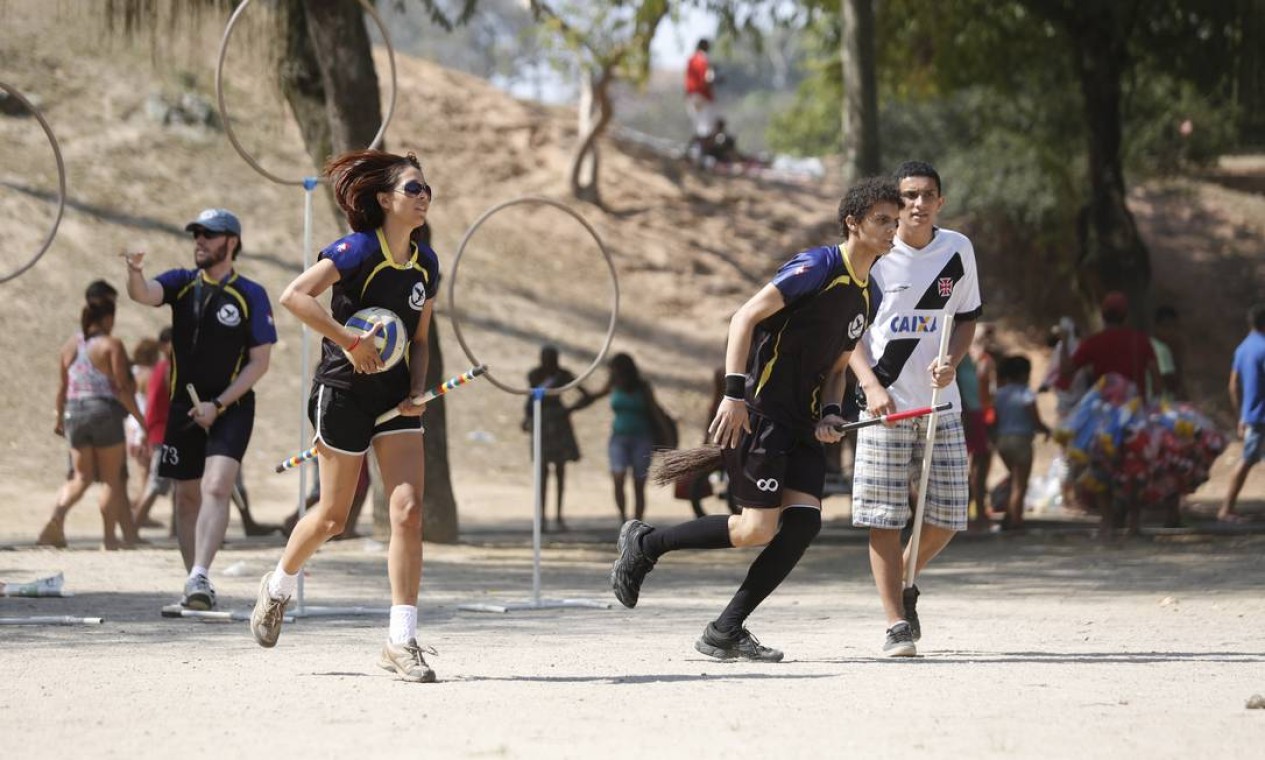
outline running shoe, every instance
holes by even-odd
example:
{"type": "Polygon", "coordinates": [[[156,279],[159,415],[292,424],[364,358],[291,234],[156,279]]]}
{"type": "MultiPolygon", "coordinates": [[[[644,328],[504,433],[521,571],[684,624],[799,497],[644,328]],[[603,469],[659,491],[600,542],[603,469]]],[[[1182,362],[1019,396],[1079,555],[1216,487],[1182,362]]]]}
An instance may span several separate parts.
{"type": "Polygon", "coordinates": [[[430,683],[436,681],[435,671],[425,662],[423,652],[436,656],[437,652],[432,648],[422,649],[414,638],[399,646],[388,641],[384,646],[380,657],[379,666],[398,675],[402,681],[419,683],[430,683]]]}
{"type": "Polygon", "coordinates": [[[611,569],[611,582],[616,597],[625,607],[634,608],[638,602],[640,589],[646,575],[654,568],[656,561],[643,551],[640,544],[641,537],[652,531],[652,527],[639,520],[633,519],[624,523],[619,534],[618,545],[619,554],[611,569]]]}
{"type": "Polygon", "coordinates": [[[702,635],[695,643],[696,651],[719,660],[733,660],[742,659],[759,662],[780,662],[784,656],[782,651],[761,645],[757,639],[744,627],[733,633],[721,632],[713,622],[708,624],[702,635]]]}
{"type": "Polygon", "coordinates": [[[912,657],[916,655],[916,649],[911,628],[908,622],[901,620],[886,631],[886,639],[883,649],[885,655],[891,657],[912,657]]]}

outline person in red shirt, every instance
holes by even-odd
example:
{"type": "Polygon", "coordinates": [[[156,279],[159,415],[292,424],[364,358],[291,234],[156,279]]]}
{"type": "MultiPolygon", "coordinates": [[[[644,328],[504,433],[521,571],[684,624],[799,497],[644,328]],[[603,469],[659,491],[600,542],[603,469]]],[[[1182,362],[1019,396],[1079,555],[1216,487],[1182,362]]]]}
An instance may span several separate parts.
{"type": "Polygon", "coordinates": [[[708,56],[710,41],[704,38],[697,43],[696,50],[687,63],[685,75],[685,95],[687,108],[694,126],[694,131],[687,154],[700,160],[705,151],[706,144],[715,131],[717,122],[713,86],[715,82],[715,73],[708,56]]]}
{"type": "Polygon", "coordinates": [[[1129,304],[1127,296],[1118,290],[1106,294],[1101,305],[1101,314],[1105,325],[1103,330],[1083,340],[1069,360],[1060,357],[1058,387],[1065,390],[1069,387],[1073,377],[1080,368],[1090,368],[1092,383],[1108,373],[1116,373],[1133,382],[1141,396],[1148,397],[1152,389],[1161,388],[1156,359],[1149,337],[1145,332],[1126,326],[1129,304]]]}
{"type": "Polygon", "coordinates": [[[170,362],[172,342],[172,330],[169,326],[159,333],[160,357],[152,369],[147,387],[147,395],[145,411],[145,426],[148,445],[152,452],[148,479],[143,493],[133,506],[134,521],[138,527],[162,527],[148,516],[157,497],[169,494],[172,486],[171,480],[158,475],[158,466],[162,457],[164,436],[170,405],[170,362]]]}
{"type": "MultiPolygon", "coordinates": [[[[1066,390],[1079,370],[1088,367],[1091,384],[1110,373],[1117,373],[1132,382],[1144,400],[1150,400],[1152,389],[1157,391],[1161,388],[1156,359],[1149,336],[1145,332],[1126,326],[1129,304],[1127,297],[1118,290],[1106,294],[1100,307],[1105,328],[1083,340],[1069,359],[1066,355],[1066,342],[1059,357],[1059,388],[1066,390]]],[[[1127,535],[1137,535],[1140,525],[1140,502],[1126,500],[1111,492],[1096,495],[1097,506],[1102,515],[1100,537],[1105,541],[1111,541],[1118,526],[1117,515],[1124,519],[1127,535]]]]}

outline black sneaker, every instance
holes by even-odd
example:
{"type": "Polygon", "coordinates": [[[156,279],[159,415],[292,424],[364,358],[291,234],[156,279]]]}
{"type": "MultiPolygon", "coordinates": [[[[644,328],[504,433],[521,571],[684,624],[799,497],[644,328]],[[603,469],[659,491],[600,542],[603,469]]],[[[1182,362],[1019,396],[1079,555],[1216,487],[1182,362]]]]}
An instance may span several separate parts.
{"type": "Polygon", "coordinates": [[[916,585],[910,587],[903,590],[902,594],[903,598],[904,616],[911,629],[912,640],[916,642],[920,640],[921,636],[921,630],[918,615],[916,609],[917,600],[920,593],[916,585]]]}
{"type": "Polygon", "coordinates": [[[903,620],[898,622],[886,631],[886,639],[883,649],[886,656],[895,657],[912,657],[916,655],[916,648],[909,623],[903,620]]]}
{"type": "Polygon", "coordinates": [[[708,624],[702,635],[695,643],[696,650],[705,655],[721,660],[743,659],[760,662],[780,662],[784,655],[782,651],[761,645],[757,639],[747,630],[743,628],[732,634],[726,634],[717,629],[714,622],[708,624]]]}
{"type": "Polygon", "coordinates": [[[652,558],[643,551],[640,545],[640,538],[654,529],[641,521],[634,519],[626,521],[621,529],[618,540],[618,556],[612,567],[611,574],[611,582],[616,597],[625,607],[634,608],[638,601],[641,586],[647,573],[651,571],[656,563],[656,559],[652,558]]]}

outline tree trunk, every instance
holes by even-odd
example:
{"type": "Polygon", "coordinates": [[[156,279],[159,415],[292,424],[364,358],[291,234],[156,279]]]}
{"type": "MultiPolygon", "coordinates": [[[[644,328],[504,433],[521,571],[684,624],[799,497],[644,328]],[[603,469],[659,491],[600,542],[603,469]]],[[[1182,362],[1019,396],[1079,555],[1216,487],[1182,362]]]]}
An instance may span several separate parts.
{"type": "MultiPolygon", "coordinates": [[[[304,0],[286,0],[278,10],[279,34],[284,40],[284,55],[278,62],[278,77],[281,89],[298,124],[305,146],[313,165],[318,173],[332,153],[332,140],[322,76],[319,63],[312,47],[308,31],[304,0]]],[[[336,218],[342,219],[331,188],[324,183],[324,195],[336,218]]]]}
{"type": "MultiPolygon", "coordinates": [[[[595,86],[594,77],[591,72],[586,71],[581,74],[579,101],[577,107],[577,134],[581,136],[588,135],[592,131],[599,109],[594,96],[595,86]]],[[[600,148],[595,142],[588,151],[579,157],[579,165],[577,169],[577,178],[573,184],[581,188],[592,188],[596,194],[598,172],[600,161],[600,148]]]]}
{"type": "Polygon", "coordinates": [[[1151,271],[1148,252],[1141,239],[1133,216],[1128,209],[1121,157],[1122,132],[1121,83],[1129,62],[1125,41],[1109,9],[1090,8],[1079,27],[1071,29],[1088,128],[1090,199],[1085,214],[1080,267],[1081,290],[1095,302],[1107,291],[1118,290],[1127,293],[1130,301],[1130,321],[1140,327],[1148,326],[1151,309],[1151,271]]]}
{"type": "Polygon", "coordinates": [[[613,79],[614,64],[607,64],[592,80],[592,92],[598,118],[587,133],[581,134],[578,146],[573,155],[569,174],[572,196],[579,200],[589,202],[601,207],[597,155],[597,141],[607,127],[613,116],[613,108],[610,98],[609,89],[613,79]],[[587,183],[582,175],[582,166],[591,152],[593,161],[592,174],[587,183]]]}
{"type": "MultiPolygon", "coordinates": [[[[423,508],[423,534],[427,541],[438,543],[456,543],[459,535],[458,516],[450,471],[446,421],[446,407],[449,402],[445,399],[437,399],[428,405],[424,418],[426,433],[424,437],[426,474],[423,508]]],[[[429,361],[426,383],[428,388],[438,385],[446,380],[438,327],[433,321],[429,334],[429,361]]]]}
{"type": "Polygon", "coordinates": [[[1237,100],[1241,116],[1239,135],[1241,144],[1255,146],[1265,146],[1265,0],[1240,0],[1240,16],[1243,36],[1240,45],[1240,57],[1237,90],[1237,100]]]}
{"type": "Polygon", "coordinates": [[[863,177],[880,173],[879,118],[877,100],[876,59],[874,43],[875,23],[873,0],[842,0],[840,9],[842,33],[841,54],[843,80],[842,139],[844,184],[849,185],[863,177]]]}
{"type": "Polygon", "coordinates": [[[333,150],[337,153],[369,147],[381,124],[382,111],[371,45],[361,5],[350,0],[304,0],[311,48],[321,54],[317,56],[326,97],[326,109],[333,150]]]}

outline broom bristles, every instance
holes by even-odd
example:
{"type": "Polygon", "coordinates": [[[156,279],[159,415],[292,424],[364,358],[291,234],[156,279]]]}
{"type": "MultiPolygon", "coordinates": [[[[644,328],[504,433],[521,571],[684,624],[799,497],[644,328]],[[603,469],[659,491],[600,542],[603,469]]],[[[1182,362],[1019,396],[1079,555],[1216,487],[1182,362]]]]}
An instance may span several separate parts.
{"type": "Polygon", "coordinates": [[[719,469],[722,463],[721,449],[717,446],[709,445],[690,449],[661,451],[656,453],[651,472],[651,476],[656,484],[661,486],[673,483],[682,478],[692,477],[719,469]]]}

